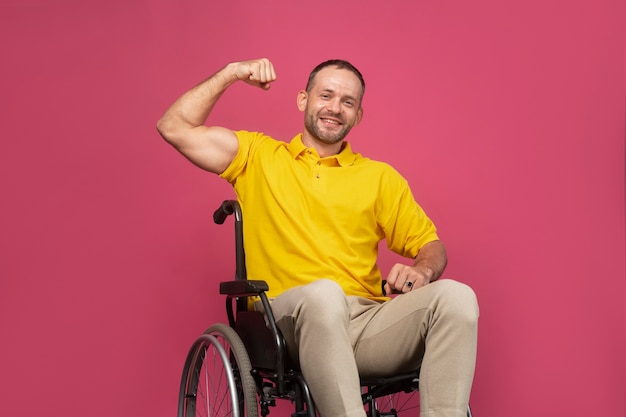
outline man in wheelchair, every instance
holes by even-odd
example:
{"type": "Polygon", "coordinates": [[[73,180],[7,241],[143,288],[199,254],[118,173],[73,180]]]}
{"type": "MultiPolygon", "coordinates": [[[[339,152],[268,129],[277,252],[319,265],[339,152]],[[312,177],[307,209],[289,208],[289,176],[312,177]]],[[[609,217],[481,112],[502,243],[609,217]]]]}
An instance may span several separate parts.
{"type": "Polygon", "coordinates": [[[478,309],[475,293],[466,285],[449,279],[439,279],[447,263],[446,249],[439,239],[434,224],[416,202],[406,180],[389,165],[356,154],[344,137],[363,117],[362,99],[366,85],[360,72],[345,60],[330,60],[319,65],[311,72],[305,89],[297,93],[297,106],[304,114],[304,130],[288,142],[276,140],[264,134],[204,125],[220,96],[234,83],[241,82],[267,90],[277,77],[272,63],[266,59],[230,63],[180,97],[159,120],[157,127],[161,135],[194,164],[231,182],[247,223],[244,232],[248,278],[267,281],[274,318],[285,339],[291,359],[298,362],[322,417],[359,417],[364,415],[359,376],[387,376],[420,368],[421,416],[466,416],[474,371],[476,352],[478,309]],[[379,242],[385,238],[389,249],[414,261],[409,264],[394,264],[384,280],[376,262],[379,242]]]}

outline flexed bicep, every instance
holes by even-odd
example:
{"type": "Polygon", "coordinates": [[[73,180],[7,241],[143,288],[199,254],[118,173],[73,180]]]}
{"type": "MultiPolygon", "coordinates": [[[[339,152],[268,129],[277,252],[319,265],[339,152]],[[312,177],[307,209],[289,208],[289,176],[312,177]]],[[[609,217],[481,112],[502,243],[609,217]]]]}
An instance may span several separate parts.
{"type": "Polygon", "coordinates": [[[194,164],[203,169],[220,175],[230,164],[235,157],[239,148],[238,140],[234,132],[226,128],[220,127],[213,127],[200,126],[190,129],[187,133],[188,137],[173,144],[177,149],[181,153],[194,164]]]}

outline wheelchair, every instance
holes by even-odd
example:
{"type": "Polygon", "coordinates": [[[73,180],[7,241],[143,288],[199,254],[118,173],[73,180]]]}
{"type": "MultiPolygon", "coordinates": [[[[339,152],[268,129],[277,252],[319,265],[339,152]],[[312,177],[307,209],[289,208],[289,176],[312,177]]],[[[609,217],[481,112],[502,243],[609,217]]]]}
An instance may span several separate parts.
{"type": "MultiPolygon", "coordinates": [[[[291,417],[317,417],[314,399],[297,365],[290,362],[284,340],[275,322],[266,292],[269,288],[265,281],[247,280],[243,239],[243,222],[241,209],[237,201],[227,199],[213,214],[214,223],[223,224],[228,215],[234,215],[236,260],[235,280],[220,283],[220,294],[225,295],[228,324],[221,323],[213,324],[194,342],[187,355],[183,370],[179,394],[178,417],[259,417],[266,417],[277,404],[277,400],[288,400],[295,407],[291,417]],[[265,313],[248,310],[248,297],[257,297],[262,303],[265,313]]],[[[419,414],[419,369],[391,377],[361,378],[362,399],[367,417],[382,417],[415,416],[419,414]]],[[[473,416],[468,405],[468,417],[473,416]]]]}

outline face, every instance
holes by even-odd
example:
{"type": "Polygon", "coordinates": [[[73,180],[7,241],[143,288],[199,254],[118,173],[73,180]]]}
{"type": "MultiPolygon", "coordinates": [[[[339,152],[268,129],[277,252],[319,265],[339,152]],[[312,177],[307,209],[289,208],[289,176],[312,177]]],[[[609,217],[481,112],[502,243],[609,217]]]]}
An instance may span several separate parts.
{"type": "Polygon", "coordinates": [[[298,98],[298,108],[304,112],[304,123],[306,132],[311,138],[324,144],[330,145],[342,142],[352,127],[359,123],[362,117],[361,101],[362,97],[362,88],[358,77],[349,70],[341,69],[332,66],[324,68],[318,72],[309,91],[300,91],[298,98]]]}

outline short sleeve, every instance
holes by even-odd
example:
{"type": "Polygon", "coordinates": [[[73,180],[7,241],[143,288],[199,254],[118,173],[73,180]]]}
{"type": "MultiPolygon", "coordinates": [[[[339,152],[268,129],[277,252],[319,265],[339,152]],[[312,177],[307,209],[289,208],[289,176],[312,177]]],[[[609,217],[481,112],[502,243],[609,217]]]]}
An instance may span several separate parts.
{"type": "Polygon", "coordinates": [[[383,181],[379,206],[379,222],[383,230],[389,249],[405,257],[415,258],[420,249],[428,243],[439,239],[435,225],[416,201],[407,181],[394,170],[387,172],[383,181]]]}
{"type": "Polygon", "coordinates": [[[252,152],[251,151],[254,147],[253,145],[255,141],[261,134],[245,131],[235,131],[239,144],[237,154],[231,163],[219,176],[232,184],[235,182],[238,177],[245,169],[252,152]]]}

